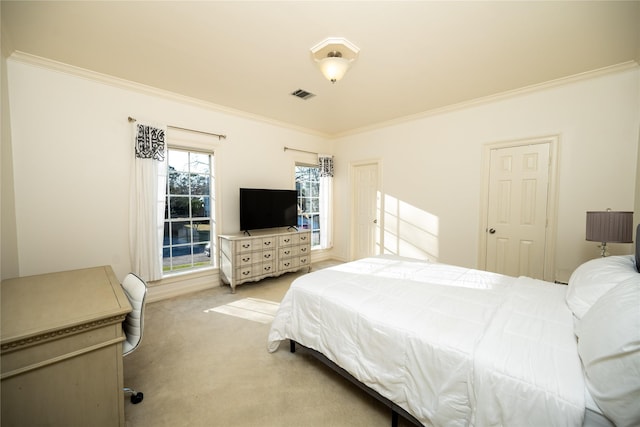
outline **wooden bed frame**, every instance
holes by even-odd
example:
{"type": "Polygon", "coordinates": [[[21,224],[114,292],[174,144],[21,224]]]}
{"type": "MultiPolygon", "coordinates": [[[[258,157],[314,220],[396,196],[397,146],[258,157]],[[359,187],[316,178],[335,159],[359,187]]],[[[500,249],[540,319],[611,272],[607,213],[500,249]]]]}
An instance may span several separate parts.
{"type": "Polygon", "coordinates": [[[404,409],[385,397],[381,395],[376,391],[363,384],[344,369],[321,353],[315,350],[305,346],[293,340],[290,340],[290,352],[295,353],[297,345],[321,362],[339,374],[344,378],[356,386],[381,403],[392,411],[392,418],[391,427],[397,427],[398,425],[399,416],[401,416],[406,420],[412,424],[419,427],[423,427],[422,423],[404,409]]]}

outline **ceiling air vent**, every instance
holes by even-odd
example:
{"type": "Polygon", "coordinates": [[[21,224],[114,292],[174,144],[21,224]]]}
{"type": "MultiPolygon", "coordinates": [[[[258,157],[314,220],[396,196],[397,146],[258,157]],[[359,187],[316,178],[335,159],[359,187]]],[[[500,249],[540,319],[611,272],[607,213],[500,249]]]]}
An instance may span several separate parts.
{"type": "Polygon", "coordinates": [[[306,100],[315,96],[315,95],[311,93],[301,89],[298,89],[291,93],[291,95],[292,95],[302,99],[306,100]]]}

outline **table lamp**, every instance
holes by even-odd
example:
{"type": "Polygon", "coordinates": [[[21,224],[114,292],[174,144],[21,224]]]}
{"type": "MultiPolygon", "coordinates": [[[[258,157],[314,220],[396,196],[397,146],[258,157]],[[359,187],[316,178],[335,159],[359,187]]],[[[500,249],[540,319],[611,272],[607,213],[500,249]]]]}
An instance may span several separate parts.
{"type": "Polygon", "coordinates": [[[589,241],[601,242],[600,248],[602,257],[608,256],[607,243],[632,243],[633,216],[633,212],[621,211],[612,211],[608,209],[605,211],[588,211],[586,214],[586,240],[589,241]]]}

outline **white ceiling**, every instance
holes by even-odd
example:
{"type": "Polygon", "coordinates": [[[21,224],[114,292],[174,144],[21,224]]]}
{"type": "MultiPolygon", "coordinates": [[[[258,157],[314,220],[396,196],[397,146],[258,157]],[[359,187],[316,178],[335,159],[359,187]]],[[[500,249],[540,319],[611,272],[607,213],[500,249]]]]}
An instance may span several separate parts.
{"type": "Polygon", "coordinates": [[[630,61],[640,62],[640,1],[462,2],[412,1],[207,1],[185,2],[153,1],[70,1],[1,1],[3,47],[5,54],[15,50],[143,84],[327,135],[333,136],[394,119],[630,61]],[[333,84],[323,78],[311,58],[309,49],[327,37],[344,37],[360,48],[359,57],[343,80],[333,84]],[[306,101],[289,94],[299,88],[317,95],[306,101]]]}

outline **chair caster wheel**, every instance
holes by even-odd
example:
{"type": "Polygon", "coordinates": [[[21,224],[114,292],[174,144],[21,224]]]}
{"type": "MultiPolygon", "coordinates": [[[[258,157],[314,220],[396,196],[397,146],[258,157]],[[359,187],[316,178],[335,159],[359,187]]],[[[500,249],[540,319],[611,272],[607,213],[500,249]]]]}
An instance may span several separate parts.
{"type": "Polygon", "coordinates": [[[143,399],[143,397],[144,397],[142,392],[138,392],[137,394],[133,394],[130,399],[132,404],[136,404],[140,403],[143,399]]]}

